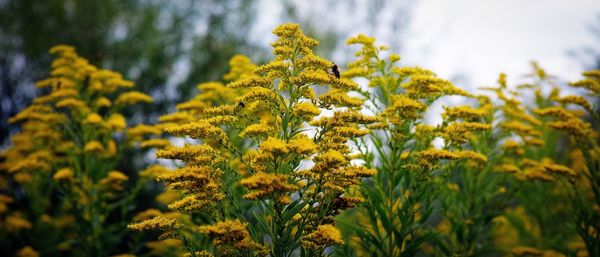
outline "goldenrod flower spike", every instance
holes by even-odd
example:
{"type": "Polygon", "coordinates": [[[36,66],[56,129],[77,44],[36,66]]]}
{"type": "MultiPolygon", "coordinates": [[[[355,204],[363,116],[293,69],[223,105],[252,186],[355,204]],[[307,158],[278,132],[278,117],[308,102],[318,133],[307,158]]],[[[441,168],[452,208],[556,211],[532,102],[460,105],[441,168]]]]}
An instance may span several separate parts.
{"type": "Polygon", "coordinates": [[[311,248],[315,249],[322,248],[333,245],[340,245],[344,243],[342,239],[340,231],[333,226],[325,224],[327,225],[322,225],[318,226],[316,230],[312,232],[305,237],[302,242],[307,248],[311,248]]]}
{"type": "Polygon", "coordinates": [[[202,233],[213,239],[213,243],[222,251],[227,251],[227,248],[232,248],[238,251],[258,251],[264,253],[266,249],[251,238],[247,228],[247,224],[243,223],[238,220],[228,220],[226,221],[219,222],[213,225],[202,226],[198,229],[202,233]]]}
{"type": "Polygon", "coordinates": [[[180,228],[178,227],[182,226],[177,223],[176,219],[170,219],[160,216],[158,216],[151,219],[145,220],[138,223],[131,224],[127,226],[129,229],[141,231],[144,230],[170,230],[180,228]]]}

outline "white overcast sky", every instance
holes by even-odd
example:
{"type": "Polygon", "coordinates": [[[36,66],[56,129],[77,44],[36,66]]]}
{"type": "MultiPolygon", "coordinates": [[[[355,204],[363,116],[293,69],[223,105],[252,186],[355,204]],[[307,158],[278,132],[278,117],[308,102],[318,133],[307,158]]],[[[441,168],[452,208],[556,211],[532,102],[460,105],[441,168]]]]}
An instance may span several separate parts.
{"type": "Polygon", "coordinates": [[[403,53],[405,61],[432,69],[441,76],[447,78],[461,74],[467,75],[466,87],[476,87],[493,84],[499,72],[505,72],[513,82],[530,70],[529,61],[534,60],[539,62],[548,72],[568,81],[577,80],[583,68],[580,61],[567,54],[568,51],[577,50],[585,46],[600,48],[600,44],[590,31],[589,27],[597,21],[597,17],[600,13],[600,0],[495,0],[491,1],[471,0],[422,0],[415,7],[403,53]]]}
{"type": "MultiPolygon", "coordinates": [[[[473,88],[494,84],[500,72],[509,74],[509,81],[518,81],[522,75],[530,71],[530,61],[536,60],[550,73],[568,81],[577,80],[583,68],[581,62],[568,54],[568,51],[578,50],[585,46],[594,47],[600,50],[600,42],[590,31],[589,27],[596,23],[600,14],[600,0],[421,0],[387,1],[375,27],[363,26],[366,17],[364,13],[372,1],[366,0],[355,0],[355,8],[350,8],[341,0],[333,6],[324,6],[318,1],[294,1],[298,7],[300,15],[311,19],[312,23],[331,29],[346,30],[352,35],[362,33],[375,36],[379,42],[394,45],[395,41],[401,41],[401,53],[404,65],[417,65],[433,70],[441,77],[455,80],[464,88],[473,88]],[[394,15],[402,13],[395,9],[402,8],[408,2],[412,2],[408,28],[404,28],[402,34],[397,36],[389,29],[397,20],[393,19],[394,15]]],[[[260,11],[254,34],[263,45],[274,39],[268,35],[273,27],[282,22],[289,22],[281,17],[282,9],[274,0],[262,0],[260,11]]],[[[341,59],[340,54],[351,56],[347,50],[335,52],[333,59],[341,59]]]]}

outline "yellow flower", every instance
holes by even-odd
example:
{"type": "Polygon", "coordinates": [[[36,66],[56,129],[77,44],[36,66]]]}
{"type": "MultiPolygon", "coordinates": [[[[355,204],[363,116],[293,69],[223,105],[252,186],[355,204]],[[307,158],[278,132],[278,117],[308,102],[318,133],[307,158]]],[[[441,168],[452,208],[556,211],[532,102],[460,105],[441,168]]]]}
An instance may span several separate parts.
{"type": "Polygon", "coordinates": [[[553,100],[565,104],[573,104],[578,105],[591,112],[592,108],[592,107],[588,100],[583,97],[574,95],[560,97],[553,100]]]}
{"type": "Polygon", "coordinates": [[[231,68],[229,72],[223,76],[223,79],[227,81],[233,81],[247,77],[252,76],[254,71],[257,66],[247,57],[243,55],[234,55],[229,61],[229,65],[231,68]]]}
{"type": "Polygon", "coordinates": [[[233,115],[239,111],[239,109],[238,105],[223,105],[215,107],[207,108],[203,111],[204,114],[212,116],[229,116],[233,115]]]}
{"type": "Polygon", "coordinates": [[[173,218],[167,218],[160,216],[156,216],[156,217],[136,223],[129,224],[127,227],[132,230],[142,231],[147,230],[170,230],[175,229],[180,227],[181,225],[177,223],[177,220],[173,218]]]}
{"type": "Polygon", "coordinates": [[[375,38],[371,37],[361,34],[360,34],[356,36],[349,39],[348,39],[346,43],[350,45],[352,44],[356,44],[371,45],[375,42],[375,38]]]}
{"type": "Polygon", "coordinates": [[[445,111],[442,116],[444,118],[449,121],[454,121],[458,119],[462,119],[466,121],[471,121],[482,118],[487,114],[487,110],[483,109],[477,109],[470,106],[458,106],[456,107],[450,107],[452,108],[444,107],[445,111]]]}
{"type": "Polygon", "coordinates": [[[146,220],[162,215],[162,213],[160,210],[151,208],[144,211],[138,213],[133,219],[136,222],[138,222],[146,220]]]}
{"type": "Polygon", "coordinates": [[[236,89],[237,88],[269,88],[271,84],[271,80],[267,78],[252,76],[254,77],[248,77],[232,82],[227,85],[228,88],[236,89]]]}
{"type": "Polygon", "coordinates": [[[304,120],[309,121],[315,116],[319,115],[321,113],[320,109],[313,105],[312,103],[308,102],[303,102],[295,105],[292,110],[292,113],[296,116],[304,120]]]}
{"type": "Polygon", "coordinates": [[[392,68],[393,72],[401,77],[407,77],[415,75],[436,76],[434,75],[436,74],[431,71],[424,69],[420,67],[416,66],[417,67],[396,67],[392,68]]]}
{"type": "Polygon", "coordinates": [[[32,247],[28,246],[25,247],[19,250],[16,254],[17,257],[36,257],[40,256],[38,252],[33,249],[32,247]]]}
{"type": "Polygon", "coordinates": [[[370,74],[370,70],[368,68],[364,67],[354,67],[352,68],[347,70],[343,72],[342,72],[341,76],[345,78],[365,77],[369,75],[370,74]]]}
{"type": "Polygon", "coordinates": [[[220,246],[229,245],[240,251],[263,251],[264,247],[253,241],[247,229],[247,224],[243,223],[238,220],[228,220],[224,221],[220,221],[213,225],[207,225],[199,227],[199,231],[204,234],[213,239],[213,244],[216,246],[220,246]]]}
{"type": "Polygon", "coordinates": [[[112,130],[119,131],[127,127],[126,121],[123,115],[117,113],[113,113],[108,119],[106,123],[107,126],[112,130]]]}
{"type": "Polygon", "coordinates": [[[420,160],[421,164],[426,165],[434,164],[435,161],[442,159],[446,159],[453,160],[458,159],[461,157],[457,154],[446,150],[430,148],[431,149],[424,150],[417,153],[418,156],[420,160]]]}
{"type": "Polygon", "coordinates": [[[561,175],[571,176],[575,176],[577,173],[573,170],[572,169],[562,165],[554,164],[546,164],[545,163],[544,168],[547,172],[554,173],[561,175]]]}
{"type": "Polygon", "coordinates": [[[255,200],[260,199],[274,192],[278,192],[283,193],[296,191],[298,187],[294,185],[288,184],[289,177],[285,175],[281,174],[270,174],[259,172],[247,178],[241,180],[240,184],[245,187],[252,191],[244,195],[244,198],[250,200],[255,200]]]}
{"type": "Polygon", "coordinates": [[[75,52],[75,48],[72,46],[61,44],[62,45],[57,45],[51,48],[50,47],[49,53],[54,54],[62,54],[66,52],[75,52]]]}
{"type": "Polygon", "coordinates": [[[179,110],[183,111],[188,110],[195,110],[200,111],[204,109],[208,108],[209,105],[207,103],[200,101],[194,100],[192,100],[187,102],[181,103],[176,105],[176,109],[179,110]]]}
{"type": "Polygon", "coordinates": [[[523,135],[540,136],[541,132],[530,126],[517,121],[511,120],[513,121],[507,121],[502,123],[500,126],[505,129],[505,130],[514,132],[518,134],[523,135]]]}
{"type": "MultiPolygon", "coordinates": [[[[147,248],[152,249],[150,253],[151,254],[155,256],[163,256],[171,254],[177,253],[180,248],[181,250],[183,243],[181,240],[172,238],[168,238],[163,240],[158,241],[154,241],[148,242],[144,244],[147,248]]],[[[177,256],[179,255],[174,255],[177,256]]]]}
{"type": "Polygon", "coordinates": [[[402,85],[406,90],[406,95],[413,99],[417,99],[430,98],[435,99],[443,95],[459,95],[471,97],[472,95],[465,91],[456,87],[449,81],[443,79],[428,75],[413,75],[408,83],[402,84],[402,85]]]}
{"type": "Polygon", "coordinates": [[[2,214],[6,212],[8,208],[6,204],[2,202],[0,202],[0,214],[2,214]]]}
{"type": "Polygon", "coordinates": [[[31,175],[27,173],[21,172],[16,174],[13,177],[15,181],[21,184],[25,184],[30,183],[33,179],[31,175]]]}
{"type": "Polygon", "coordinates": [[[138,139],[146,135],[160,135],[161,133],[161,129],[155,126],[148,125],[144,124],[139,124],[134,127],[127,129],[126,133],[128,137],[136,139],[138,139]]]}
{"type": "Polygon", "coordinates": [[[359,89],[360,86],[355,82],[351,80],[343,78],[339,79],[333,79],[330,84],[331,87],[335,89],[350,90],[355,90],[359,89]]]}
{"type": "Polygon", "coordinates": [[[576,82],[570,83],[568,84],[574,87],[583,88],[584,88],[591,91],[596,94],[600,94],[600,82],[598,82],[598,80],[588,78],[576,82]]]}
{"type": "Polygon", "coordinates": [[[299,76],[293,78],[292,82],[295,84],[301,85],[308,84],[319,84],[324,85],[328,84],[332,82],[332,78],[326,71],[322,70],[314,70],[310,69],[312,70],[306,70],[303,72],[299,74],[299,76]]]}
{"type": "Polygon", "coordinates": [[[152,139],[146,140],[141,142],[140,145],[141,147],[146,148],[166,148],[171,146],[172,145],[170,141],[171,140],[159,138],[154,138],[152,139]]]}
{"type": "Polygon", "coordinates": [[[126,175],[121,172],[117,171],[109,171],[107,177],[110,181],[126,181],[129,179],[126,175]]]}
{"type": "Polygon", "coordinates": [[[492,125],[490,124],[474,122],[454,122],[444,128],[443,129],[443,138],[449,142],[456,144],[462,144],[467,142],[473,136],[472,132],[483,131],[488,131],[492,129],[492,125]]]}
{"type": "Polygon", "coordinates": [[[270,89],[265,88],[261,87],[252,87],[248,92],[241,96],[235,99],[236,102],[243,102],[243,103],[255,101],[261,101],[276,102],[278,98],[278,96],[275,92],[270,89]]]}
{"type": "Polygon", "coordinates": [[[227,142],[228,138],[221,128],[211,124],[205,120],[199,120],[201,121],[192,122],[166,128],[163,130],[167,133],[177,135],[187,135],[195,139],[213,139],[219,142],[227,142]]]}
{"type": "Polygon", "coordinates": [[[528,168],[530,169],[526,169],[523,171],[523,175],[526,179],[531,180],[537,180],[545,182],[550,182],[554,180],[555,179],[551,176],[536,168],[528,168]]]}
{"type": "Polygon", "coordinates": [[[55,90],[51,92],[50,96],[52,99],[65,98],[70,97],[74,98],[78,96],[79,92],[75,89],[71,88],[60,88],[62,89],[55,90]]]}
{"type": "Polygon", "coordinates": [[[306,156],[310,155],[316,152],[317,150],[317,146],[307,135],[303,134],[298,134],[288,142],[288,146],[287,146],[290,151],[295,153],[299,155],[306,156]]]}
{"type": "Polygon", "coordinates": [[[342,239],[341,232],[336,228],[332,225],[326,224],[324,225],[319,225],[316,230],[305,236],[302,240],[303,245],[308,248],[316,249],[323,248],[328,246],[337,245],[341,245],[345,242],[342,239]]]}
{"type": "Polygon", "coordinates": [[[14,202],[14,199],[11,197],[4,194],[0,194],[0,203],[4,203],[9,204],[14,202]]]}
{"type": "Polygon", "coordinates": [[[276,61],[272,61],[266,64],[262,65],[254,70],[253,72],[258,74],[259,73],[277,72],[281,72],[285,71],[289,68],[290,64],[289,63],[278,60],[276,61]]]}
{"type": "Polygon", "coordinates": [[[206,250],[202,250],[204,251],[196,251],[193,256],[191,253],[187,253],[182,256],[184,257],[190,257],[194,256],[199,257],[214,257],[214,255],[208,251],[206,250]]]}
{"type": "Polygon", "coordinates": [[[190,122],[194,120],[194,116],[189,113],[185,112],[175,112],[175,113],[163,115],[159,118],[159,121],[164,123],[166,122],[181,123],[190,122]]]}
{"type": "Polygon", "coordinates": [[[451,190],[456,192],[460,192],[460,188],[458,184],[454,183],[448,183],[447,186],[447,188],[451,190]]]}
{"type": "Polygon", "coordinates": [[[313,168],[315,170],[323,170],[334,169],[347,163],[348,161],[344,155],[340,152],[335,150],[330,150],[328,151],[320,154],[316,156],[313,160],[316,164],[313,168]]]}
{"type": "Polygon", "coordinates": [[[117,98],[115,102],[116,104],[121,105],[130,105],[142,102],[149,103],[153,101],[152,97],[143,93],[134,91],[130,91],[132,92],[128,92],[120,94],[117,98]]]}
{"type": "Polygon", "coordinates": [[[589,123],[586,123],[581,120],[577,118],[573,118],[565,121],[554,121],[549,123],[548,126],[554,129],[563,131],[572,136],[580,139],[587,140],[596,136],[595,132],[589,123]]]}
{"type": "Polygon", "coordinates": [[[319,96],[320,104],[327,108],[333,106],[356,107],[362,106],[363,102],[360,98],[349,96],[345,90],[337,89],[331,89],[326,93],[319,96]]]}
{"type": "Polygon", "coordinates": [[[271,153],[275,155],[285,154],[288,153],[288,150],[286,142],[280,139],[272,137],[270,137],[261,143],[260,148],[263,151],[271,153]]]}
{"type": "Polygon", "coordinates": [[[155,200],[159,203],[160,203],[166,206],[174,202],[181,197],[181,194],[173,190],[170,190],[170,189],[156,196],[155,200]]]}
{"type": "Polygon", "coordinates": [[[114,140],[110,139],[109,141],[108,139],[107,145],[104,152],[103,157],[110,158],[114,157],[117,153],[117,146],[114,140]]]}
{"type": "Polygon", "coordinates": [[[123,186],[122,184],[129,179],[126,175],[119,171],[114,171],[114,170],[108,172],[107,176],[99,181],[99,184],[108,188],[112,190],[119,191],[123,190],[123,186]]]}
{"type": "Polygon", "coordinates": [[[392,106],[385,110],[384,115],[388,115],[397,114],[399,117],[412,119],[417,118],[420,111],[424,110],[426,106],[420,102],[412,99],[403,95],[393,95],[392,98],[392,106]]]}
{"type": "Polygon", "coordinates": [[[84,121],[84,123],[96,125],[102,122],[102,117],[96,113],[91,113],[90,112],[84,121]]]}
{"type": "Polygon", "coordinates": [[[167,172],[169,170],[167,168],[163,166],[158,164],[154,164],[143,170],[139,173],[141,175],[139,176],[144,176],[154,178],[163,173],[163,172],[167,172]]]}
{"type": "Polygon", "coordinates": [[[267,137],[270,133],[272,133],[274,129],[265,122],[261,121],[260,123],[247,126],[239,135],[242,137],[259,138],[267,137]]]}
{"type": "Polygon", "coordinates": [[[100,97],[95,101],[95,105],[99,107],[109,107],[113,104],[112,103],[108,98],[104,97],[100,97]]]}
{"type": "Polygon", "coordinates": [[[171,209],[180,210],[191,212],[206,208],[211,206],[224,198],[224,194],[220,192],[219,183],[220,172],[209,167],[205,166],[183,166],[185,167],[169,172],[165,172],[158,175],[157,180],[164,182],[168,185],[168,188],[182,191],[185,194],[189,194],[189,195],[180,200],[175,201],[167,206],[171,209]]]}
{"type": "Polygon", "coordinates": [[[21,215],[17,214],[13,214],[5,218],[5,224],[7,231],[12,232],[16,232],[23,229],[31,229],[33,226],[29,221],[21,217],[21,215]]]}
{"type": "Polygon", "coordinates": [[[94,140],[85,144],[84,149],[85,152],[92,153],[103,153],[104,151],[104,146],[98,141],[94,140]]]}
{"type": "Polygon", "coordinates": [[[370,133],[370,130],[366,129],[362,129],[357,127],[353,127],[339,126],[341,127],[337,127],[333,128],[332,133],[337,135],[338,136],[348,138],[352,138],[361,137],[370,133]]]}
{"type": "Polygon", "coordinates": [[[457,154],[459,159],[466,159],[475,161],[481,164],[485,164],[487,162],[488,158],[484,155],[480,153],[474,151],[464,150],[460,150],[462,151],[457,151],[453,153],[457,154]]]}
{"type": "Polygon", "coordinates": [[[306,55],[299,59],[296,64],[301,67],[306,68],[314,68],[327,69],[332,67],[333,63],[330,61],[326,59],[311,53],[311,54],[306,55]]]}
{"type": "Polygon", "coordinates": [[[299,24],[293,24],[289,23],[287,24],[283,24],[277,27],[273,30],[273,34],[274,34],[280,38],[272,44],[277,59],[288,59],[292,57],[293,52],[293,48],[294,46],[298,48],[302,54],[307,55],[311,54],[311,47],[317,46],[320,43],[316,40],[306,36],[301,30],[299,24]],[[292,51],[280,51],[278,50],[283,48],[291,48],[292,51]]]}
{"type": "Polygon", "coordinates": [[[501,165],[494,167],[494,171],[497,172],[515,173],[519,173],[520,171],[519,167],[515,166],[517,165],[509,164],[501,164],[501,165]]]}
{"type": "MultiPolygon", "coordinates": [[[[179,210],[189,212],[195,212],[213,206],[217,202],[224,198],[224,195],[219,193],[210,193],[210,195],[206,194],[207,195],[189,195],[179,200],[173,202],[168,205],[168,208],[174,210],[179,210]]],[[[216,186],[213,184],[208,184],[209,190],[215,191],[216,186]]]]}
{"type": "Polygon", "coordinates": [[[89,108],[86,103],[80,100],[73,98],[66,98],[64,99],[59,101],[54,105],[58,108],[70,108],[74,109],[83,113],[85,113],[89,112],[89,108]]]}
{"type": "Polygon", "coordinates": [[[538,109],[534,110],[535,113],[541,116],[552,116],[556,117],[560,120],[567,120],[575,118],[575,116],[571,113],[565,109],[561,107],[548,107],[550,108],[538,109]]]}
{"type": "Polygon", "coordinates": [[[535,248],[523,246],[519,246],[512,249],[512,252],[516,255],[535,255],[533,256],[543,255],[544,253],[544,252],[535,248]]]}
{"type": "Polygon", "coordinates": [[[68,168],[64,168],[59,170],[53,175],[53,179],[59,181],[65,181],[63,180],[69,181],[73,179],[74,174],[72,169],[68,168]]]}
{"type": "Polygon", "coordinates": [[[175,147],[169,148],[162,150],[157,151],[156,155],[158,158],[171,159],[176,159],[186,161],[190,161],[199,156],[209,156],[209,158],[213,159],[216,152],[210,146],[206,145],[187,145],[183,147],[175,147]]]}

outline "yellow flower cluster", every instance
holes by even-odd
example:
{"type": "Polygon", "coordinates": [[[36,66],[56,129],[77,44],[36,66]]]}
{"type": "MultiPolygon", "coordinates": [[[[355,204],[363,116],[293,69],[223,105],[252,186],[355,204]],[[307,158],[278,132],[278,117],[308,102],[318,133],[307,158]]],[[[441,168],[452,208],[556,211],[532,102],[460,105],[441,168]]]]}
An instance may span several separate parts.
{"type": "MultiPolygon", "coordinates": [[[[280,193],[293,192],[299,189],[294,185],[288,183],[289,178],[290,177],[282,174],[270,174],[259,172],[247,178],[241,180],[240,184],[250,190],[254,190],[244,195],[244,198],[250,200],[256,200],[264,198],[269,195],[275,193],[280,193]]],[[[278,200],[287,199],[285,195],[278,197],[278,200]]]]}
{"type": "Polygon", "coordinates": [[[177,223],[176,219],[171,219],[160,216],[157,216],[151,219],[147,219],[138,223],[131,224],[127,226],[129,229],[141,231],[144,230],[152,230],[156,229],[161,230],[169,230],[174,229],[179,227],[181,226],[177,223]]]}
{"type": "Polygon", "coordinates": [[[316,230],[312,232],[305,237],[302,242],[307,248],[311,248],[315,249],[335,245],[340,245],[344,243],[340,231],[331,225],[326,224],[318,226],[316,230]]]}
{"type": "MultiPolygon", "coordinates": [[[[5,203],[0,204],[0,211],[12,213],[1,218],[11,233],[24,229],[45,230],[50,224],[57,233],[45,235],[44,255],[72,255],[90,248],[99,249],[98,255],[108,255],[116,245],[108,242],[120,241],[125,234],[109,232],[123,229],[123,224],[115,222],[110,216],[117,212],[128,213],[127,207],[136,196],[140,180],[130,178],[131,173],[116,171],[122,152],[133,147],[131,143],[150,133],[143,126],[125,135],[121,132],[128,127],[126,120],[120,112],[131,104],[152,102],[152,97],[133,90],[134,83],[123,78],[119,73],[97,68],[78,55],[73,47],[60,44],[49,51],[57,57],[52,61],[49,77],[36,83],[37,88],[43,88],[46,93],[33,100],[32,104],[8,121],[21,125],[21,131],[11,137],[12,146],[2,153],[0,168],[1,181],[15,180],[18,184],[11,185],[0,183],[0,190],[13,193],[15,186],[23,190],[21,198],[24,204],[9,209],[5,203]],[[23,208],[31,222],[22,218],[19,208],[23,208]]],[[[31,248],[23,248],[18,255],[25,256],[37,256],[31,248]]],[[[23,238],[23,242],[38,240],[29,238],[35,234],[23,238]]]]}
{"type": "MultiPolygon", "coordinates": [[[[199,140],[200,144],[174,147],[163,141],[143,141],[142,145],[165,147],[157,151],[157,157],[184,161],[183,166],[174,170],[159,170],[154,176],[169,188],[183,194],[183,198],[169,204],[168,208],[181,211],[218,213],[221,221],[213,225],[202,226],[200,231],[211,238],[219,255],[233,255],[237,252],[253,252],[260,255],[267,253],[266,248],[252,240],[245,224],[237,220],[246,217],[231,213],[227,208],[239,205],[241,201],[250,206],[255,206],[258,213],[253,217],[264,222],[279,222],[273,225],[298,235],[289,235],[294,238],[309,237],[308,241],[320,240],[319,234],[337,245],[341,242],[339,231],[332,225],[318,227],[323,218],[330,220],[342,210],[362,201],[360,197],[344,196],[348,189],[359,185],[362,178],[374,175],[375,171],[359,165],[352,165],[352,148],[348,143],[350,139],[362,137],[371,131],[365,127],[380,120],[376,117],[368,116],[358,112],[363,102],[359,97],[351,96],[349,92],[360,89],[356,82],[332,74],[333,63],[312,53],[312,48],[319,43],[304,34],[297,24],[284,24],[272,31],[279,38],[273,43],[275,60],[258,67],[245,57],[236,55],[230,62],[231,70],[223,79],[230,82],[225,86],[217,81],[199,85],[201,92],[193,99],[177,106],[178,111],[161,117],[161,125],[133,132],[138,135],[154,135],[154,128],[162,127],[165,133],[199,140]],[[301,210],[302,223],[294,224],[280,219],[291,206],[307,206],[301,210]],[[327,86],[328,91],[318,97],[313,89],[316,85],[327,86]],[[315,163],[309,169],[300,170],[302,160],[315,163]],[[322,115],[322,108],[335,110],[332,115],[322,115]],[[310,237],[303,227],[317,229],[310,237]],[[243,187],[244,193],[238,196],[236,184],[243,187]],[[327,203],[335,198],[341,203],[332,206],[327,203]],[[338,232],[332,236],[330,227],[338,232]],[[304,131],[316,131],[311,136],[304,131]]],[[[281,235],[272,234],[268,243],[272,251],[293,251],[281,235]]],[[[318,252],[324,249],[312,249],[318,252]]]]}
{"type": "Polygon", "coordinates": [[[456,107],[445,108],[444,107],[445,111],[442,116],[445,120],[452,121],[459,119],[466,121],[471,121],[478,120],[483,118],[489,114],[489,108],[474,108],[470,106],[458,106],[456,107]]]}
{"type": "Polygon", "coordinates": [[[218,247],[222,256],[233,256],[230,251],[235,250],[239,252],[254,251],[258,251],[261,256],[266,256],[268,250],[263,246],[257,243],[251,238],[247,228],[247,224],[243,223],[238,220],[227,220],[215,223],[214,225],[201,226],[198,230],[202,233],[213,239],[213,244],[218,247]]]}

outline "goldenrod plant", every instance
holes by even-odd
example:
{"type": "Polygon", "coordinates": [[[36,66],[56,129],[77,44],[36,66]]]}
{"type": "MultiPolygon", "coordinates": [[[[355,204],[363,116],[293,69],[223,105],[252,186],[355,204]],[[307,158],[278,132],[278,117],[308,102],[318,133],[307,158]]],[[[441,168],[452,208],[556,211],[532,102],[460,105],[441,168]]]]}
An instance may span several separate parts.
{"type": "MultiPolygon", "coordinates": [[[[554,95],[550,98],[551,106],[534,110],[538,115],[549,118],[548,127],[559,132],[566,138],[564,154],[568,157],[563,159],[568,168],[561,165],[548,164],[544,166],[545,170],[553,175],[555,186],[567,191],[570,204],[569,213],[572,217],[576,230],[585,246],[585,250],[575,246],[576,255],[587,251],[588,256],[600,256],[600,170],[599,149],[597,140],[598,134],[594,127],[598,126],[599,118],[596,108],[584,97],[575,95],[554,95]],[[567,109],[574,106],[579,109],[567,109]]],[[[568,84],[573,87],[584,89],[590,98],[597,102],[600,95],[600,71],[594,70],[583,73],[585,79],[568,84]]]]}
{"type": "MultiPolygon", "coordinates": [[[[162,115],[159,119],[159,124],[152,126],[160,131],[164,128],[185,124],[198,120],[213,118],[213,113],[205,110],[225,105],[241,105],[235,99],[242,95],[242,90],[227,88],[224,82],[211,82],[201,83],[197,87],[200,92],[190,100],[176,105],[177,112],[162,115]]],[[[181,210],[170,205],[183,195],[176,188],[166,187],[163,192],[156,196],[157,207],[145,210],[137,214],[134,221],[139,222],[160,216],[174,220],[181,224],[187,224],[191,227],[195,224],[209,224],[214,220],[213,213],[208,209],[201,209],[194,211],[181,210]]],[[[177,166],[180,161],[184,161],[195,157],[200,148],[195,149],[183,147],[177,154],[173,151],[174,145],[171,141],[183,140],[185,146],[189,146],[195,140],[184,135],[177,136],[168,134],[163,138],[152,138],[140,143],[144,147],[157,149],[157,155],[163,163],[150,166],[141,174],[162,181],[165,172],[169,172],[169,167],[177,166]],[[174,160],[168,164],[163,162],[168,159],[174,160]]],[[[179,256],[188,252],[195,252],[195,248],[209,248],[211,244],[210,240],[193,229],[164,234],[166,235],[158,237],[158,241],[149,242],[145,246],[150,249],[147,254],[161,256],[179,256]],[[184,246],[182,238],[195,243],[184,246]]],[[[226,197],[231,201],[219,207],[224,212],[228,212],[226,216],[230,216],[251,210],[252,202],[243,201],[244,189],[236,185],[237,175],[222,179],[225,188],[229,188],[226,197]]],[[[236,55],[229,60],[230,71],[222,77],[227,82],[236,81],[251,76],[255,76],[253,72],[257,67],[248,57],[241,55],[236,55]]],[[[230,142],[239,151],[244,152],[251,146],[244,137],[239,136],[241,131],[239,126],[222,127],[230,142]]],[[[239,168],[243,168],[238,160],[229,158],[227,165],[239,168]]],[[[144,228],[137,226],[129,226],[133,229],[144,228]]],[[[246,171],[240,170],[241,175],[246,171]]],[[[234,174],[229,172],[226,176],[234,174]]]]}
{"type": "Polygon", "coordinates": [[[272,31],[279,38],[273,43],[275,59],[228,83],[223,90],[240,93],[231,102],[213,106],[198,106],[202,118],[165,127],[163,131],[175,135],[184,135],[196,140],[196,144],[165,148],[157,153],[157,157],[181,160],[184,165],[158,175],[158,180],[163,181],[169,188],[180,191],[184,197],[168,205],[170,209],[190,213],[194,216],[209,213],[209,219],[190,227],[162,216],[129,225],[134,230],[155,229],[166,231],[162,236],[181,239],[190,256],[319,256],[329,253],[328,247],[344,244],[341,234],[335,225],[335,216],[343,210],[363,201],[361,197],[347,195],[348,190],[359,185],[361,178],[373,175],[376,171],[351,163],[355,156],[347,141],[370,132],[364,125],[375,123],[377,118],[359,113],[363,102],[347,94],[360,87],[355,82],[327,73],[334,64],[312,52],[318,41],[304,35],[297,24],[283,24],[272,31]],[[212,247],[200,248],[198,242],[189,239],[199,234],[212,239],[212,247]],[[330,88],[327,93],[317,97],[315,92],[315,87],[330,88]],[[251,206],[241,210],[242,205],[251,206]],[[237,194],[240,189],[244,194],[237,194]]]}
{"type": "Polygon", "coordinates": [[[375,168],[378,172],[373,178],[364,183],[361,192],[366,199],[364,206],[345,219],[346,228],[351,235],[348,239],[360,255],[385,256],[412,256],[423,251],[424,243],[436,240],[437,235],[430,226],[430,217],[434,210],[434,201],[446,187],[458,190],[458,185],[447,182],[452,170],[458,168],[456,163],[466,162],[471,166],[484,167],[488,159],[470,141],[473,137],[491,130],[491,126],[484,118],[490,116],[491,107],[486,99],[482,99],[483,105],[478,108],[466,106],[448,108],[444,114],[444,122],[436,127],[424,123],[428,106],[444,96],[456,95],[469,98],[474,96],[456,87],[446,80],[437,77],[433,72],[417,67],[400,67],[395,64],[401,59],[398,55],[390,54],[387,58],[383,58],[383,52],[387,48],[375,46],[375,39],[362,35],[347,40],[349,44],[358,44],[362,47],[356,54],[359,60],[352,62],[342,76],[352,78],[359,77],[366,78],[370,90],[361,92],[367,100],[366,108],[377,115],[379,122],[370,126],[374,131],[367,137],[355,140],[368,167],[375,168]],[[436,137],[443,138],[445,143],[441,148],[434,148],[433,141],[436,137]]]}
{"type": "Polygon", "coordinates": [[[119,248],[127,249],[122,240],[133,234],[126,231],[126,226],[144,180],[133,179],[135,172],[118,171],[118,166],[123,151],[134,148],[133,141],[149,131],[140,130],[140,126],[129,128],[125,118],[120,111],[133,104],[152,102],[152,97],[133,90],[134,83],[125,79],[119,74],[108,70],[98,69],[76,54],[74,47],[59,45],[49,51],[55,56],[49,78],[35,84],[47,93],[35,99],[31,105],[12,118],[9,122],[21,124],[21,131],[11,137],[12,146],[2,153],[3,161],[0,167],[1,173],[0,215],[2,222],[0,233],[3,255],[9,256],[18,252],[18,256],[105,256],[118,253],[119,248]]]}

